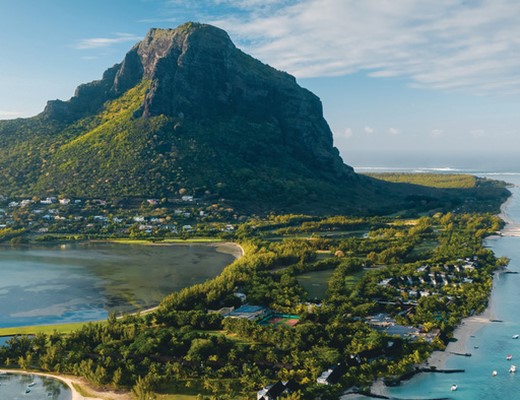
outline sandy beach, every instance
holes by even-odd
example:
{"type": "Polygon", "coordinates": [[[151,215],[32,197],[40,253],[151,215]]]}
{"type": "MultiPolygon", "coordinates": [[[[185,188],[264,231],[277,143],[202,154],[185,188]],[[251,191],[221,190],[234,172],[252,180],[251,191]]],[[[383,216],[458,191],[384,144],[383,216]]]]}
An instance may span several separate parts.
{"type": "Polygon", "coordinates": [[[500,210],[500,214],[498,215],[506,224],[504,228],[500,231],[501,236],[516,237],[520,237],[520,224],[513,221],[507,212],[507,208],[513,196],[510,196],[507,201],[502,204],[500,210]]]}
{"type": "Polygon", "coordinates": [[[4,372],[15,374],[25,374],[42,376],[59,380],[66,384],[70,389],[72,393],[72,400],[131,400],[132,396],[128,393],[101,390],[93,388],[84,379],[72,376],[58,375],[48,373],[25,371],[13,369],[3,369],[4,372]],[[88,393],[88,398],[78,392],[77,387],[81,387],[82,391],[88,393]]]}

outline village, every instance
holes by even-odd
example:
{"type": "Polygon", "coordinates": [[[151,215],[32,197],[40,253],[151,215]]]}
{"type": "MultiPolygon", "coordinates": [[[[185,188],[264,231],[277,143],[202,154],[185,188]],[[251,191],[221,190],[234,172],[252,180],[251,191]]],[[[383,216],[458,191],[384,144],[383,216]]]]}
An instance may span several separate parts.
{"type": "Polygon", "coordinates": [[[49,240],[64,235],[80,234],[98,236],[128,236],[132,238],[161,237],[184,237],[197,234],[198,224],[204,224],[203,235],[208,236],[234,231],[233,222],[239,222],[239,217],[232,208],[207,203],[188,195],[184,195],[174,199],[113,200],[99,199],[74,199],[63,197],[49,197],[13,200],[0,195],[0,235],[2,230],[17,230],[21,229],[34,235],[40,236],[40,240],[49,240]]]}

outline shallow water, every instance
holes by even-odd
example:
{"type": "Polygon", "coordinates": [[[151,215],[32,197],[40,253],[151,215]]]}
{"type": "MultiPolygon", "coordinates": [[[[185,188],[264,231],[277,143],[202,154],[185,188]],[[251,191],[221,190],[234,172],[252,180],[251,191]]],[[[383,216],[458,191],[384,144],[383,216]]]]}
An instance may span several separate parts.
{"type": "Polygon", "coordinates": [[[213,246],[191,244],[183,245],[151,246],[101,243],[90,243],[43,247],[0,247],[0,327],[45,324],[105,319],[110,312],[130,312],[155,306],[167,294],[217,276],[235,258],[231,255],[217,250],[213,246]]]}
{"type": "MultiPolygon", "coordinates": [[[[446,369],[465,369],[465,373],[457,374],[421,374],[396,388],[389,389],[389,395],[401,399],[420,399],[445,398],[469,400],[500,399],[520,399],[518,392],[520,385],[520,340],[513,340],[511,335],[520,334],[520,274],[499,274],[495,277],[491,303],[493,318],[504,322],[490,323],[484,326],[472,337],[468,338],[466,351],[472,353],[472,357],[464,357],[452,356],[447,360],[446,369]],[[519,372],[515,374],[509,374],[510,365],[518,362],[519,372]],[[450,391],[452,384],[458,384],[458,390],[454,392],[450,391]],[[511,361],[506,360],[507,353],[514,357],[511,361]],[[497,376],[492,376],[493,369],[497,371],[497,376]]],[[[520,272],[520,237],[498,237],[488,239],[486,243],[498,256],[506,256],[511,259],[509,270],[520,272]]],[[[507,206],[506,213],[516,223],[520,223],[520,189],[516,187],[510,189],[514,194],[507,206]]],[[[507,176],[493,175],[493,179],[502,179],[520,186],[520,174],[508,174],[507,176]]]]}
{"type": "Polygon", "coordinates": [[[11,400],[44,400],[69,400],[73,397],[70,389],[60,381],[34,375],[5,374],[0,376],[0,399],[11,400]]]}

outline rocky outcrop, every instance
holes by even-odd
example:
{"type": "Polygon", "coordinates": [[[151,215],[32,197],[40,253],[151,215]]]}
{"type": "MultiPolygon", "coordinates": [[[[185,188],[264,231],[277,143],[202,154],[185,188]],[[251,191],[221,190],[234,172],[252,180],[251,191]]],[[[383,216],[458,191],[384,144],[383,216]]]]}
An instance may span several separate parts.
{"type": "Polygon", "coordinates": [[[275,69],[245,54],[236,48],[225,31],[209,25],[188,23],[174,29],[152,29],[141,42],[137,44],[128,52],[123,61],[106,71],[101,80],[79,86],[74,96],[67,103],[59,100],[49,102],[43,114],[48,118],[71,121],[93,114],[99,111],[107,100],[116,98],[145,79],[151,80],[150,88],[140,110],[135,116],[145,118],[162,115],[183,120],[207,122],[217,118],[232,118],[237,116],[260,124],[265,123],[276,127],[279,132],[278,143],[293,157],[336,178],[353,177],[352,169],[344,164],[333,144],[332,132],[323,117],[322,106],[318,97],[299,86],[293,76],[275,69]]]}

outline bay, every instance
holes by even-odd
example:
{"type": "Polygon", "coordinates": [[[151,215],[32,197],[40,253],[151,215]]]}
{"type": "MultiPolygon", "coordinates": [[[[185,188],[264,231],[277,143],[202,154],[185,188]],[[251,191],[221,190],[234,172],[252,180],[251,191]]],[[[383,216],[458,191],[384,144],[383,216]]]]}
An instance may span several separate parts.
{"type": "Polygon", "coordinates": [[[13,400],[29,399],[42,400],[70,400],[72,396],[71,390],[63,383],[57,380],[36,375],[28,374],[0,374],[0,399],[13,400]]]}
{"type": "Polygon", "coordinates": [[[110,312],[125,313],[146,309],[157,305],[163,297],[170,293],[217,276],[229,264],[234,260],[234,256],[221,245],[213,246],[192,244],[151,246],[102,243],[82,243],[55,246],[25,247],[0,247],[0,327],[77,322],[106,319],[110,312]]]}

